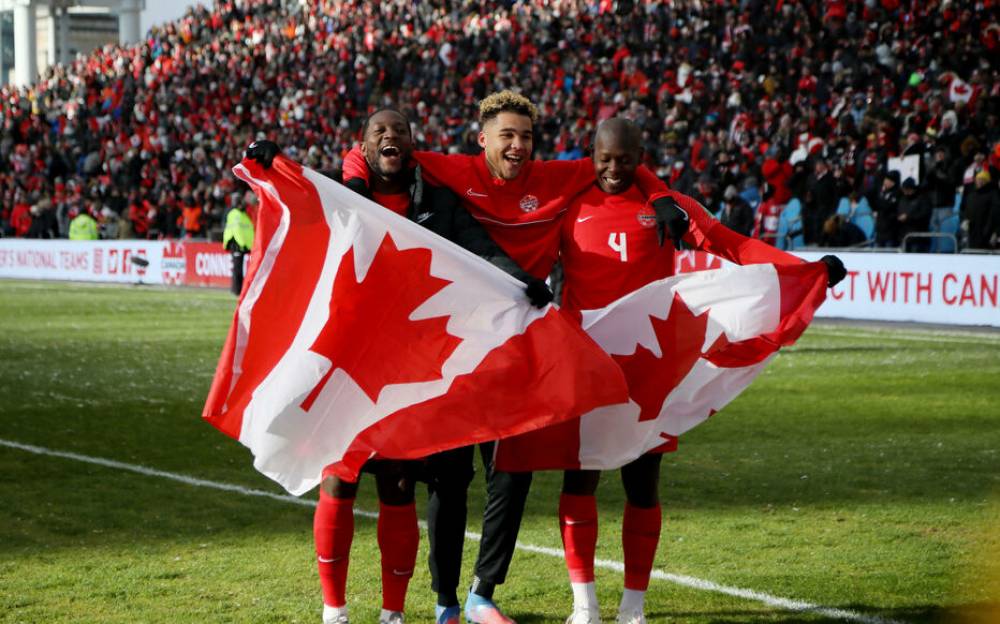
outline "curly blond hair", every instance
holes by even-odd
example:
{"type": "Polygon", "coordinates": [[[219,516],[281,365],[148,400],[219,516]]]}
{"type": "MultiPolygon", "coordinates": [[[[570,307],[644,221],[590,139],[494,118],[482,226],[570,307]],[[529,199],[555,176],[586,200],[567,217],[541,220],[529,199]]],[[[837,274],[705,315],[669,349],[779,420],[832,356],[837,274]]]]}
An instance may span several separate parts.
{"type": "Polygon", "coordinates": [[[484,124],[503,112],[510,112],[529,117],[533,123],[537,121],[538,111],[534,104],[526,97],[510,90],[505,90],[488,95],[479,102],[479,111],[480,123],[484,124]]]}

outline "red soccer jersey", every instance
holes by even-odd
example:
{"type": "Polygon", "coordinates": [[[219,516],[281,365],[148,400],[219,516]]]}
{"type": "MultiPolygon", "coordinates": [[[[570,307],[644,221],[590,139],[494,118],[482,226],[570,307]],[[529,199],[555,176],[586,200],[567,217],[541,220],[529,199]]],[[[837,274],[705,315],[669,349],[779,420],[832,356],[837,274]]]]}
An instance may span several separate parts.
{"type": "MultiPolygon", "coordinates": [[[[656,234],[655,213],[645,200],[642,192],[635,186],[618,195],[608,195],[595,186],[576,198],[566,216],[562,230],[561,250],[564,273],[563,307],[570,311],[602,308],[631,292],[651,282],[674,275],[674,249],[668,239],[661,248],[656,234]]],[[[683,239],[691,246],[738,264],[772,263],[777,264],[797,264],[803,261],[762,242],[739,234],[725,227],[692,198],[675,191],[654,194],[650,201],[665,194],[670,195],[689,216],[690,226],[683,239]]]]}
{"type": "Polygon", "coordinates": [[[630,292],[673,273],[673,250],[669,243],[661,247],[658,243],[655,212],[646,204],[645,195],[634,185],[622,194],[609,195],[595,185],[576,199],[567,213],[562,225],[561,259],[564,272],[563,307],[572,311],[602,308],[630,292]]]}
{"type": "Polygon", "coordinates": [[[494,178],[489,171],[483,155],[446,155],[429,152],[416,152],[414,156],[431,183],[448,187],[459,195],[472,215],[478,219],[497,244],[528,273],[543,279],[548,275],[557,256],[559,240],[559,220],[568,207],[570,200],[594,181],[594,170],[591,160],[559,161],[528,161],[515,180],[502,180],[494,178]]]}

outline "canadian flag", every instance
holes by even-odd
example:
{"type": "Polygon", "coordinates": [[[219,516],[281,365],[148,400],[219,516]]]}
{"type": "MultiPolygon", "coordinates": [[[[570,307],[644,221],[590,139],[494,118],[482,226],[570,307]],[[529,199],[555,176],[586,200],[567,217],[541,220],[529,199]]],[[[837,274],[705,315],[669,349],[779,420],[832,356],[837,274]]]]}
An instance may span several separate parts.
{"type": "Polygon", "coordinates": [[[965,105],[970,101],[974,94],[974,88],[956,75],[950,82],[949,91],[949,99],[952,103],[965,105]]]}
{"type": "Polygon", "coordinates": [[[326,464],[344,479],[355,479],[363,463],[373,456],[401,459],[422,457],[438,451],[520,433],[576,417],[599,406],[624,401],[628,391],[620,368],[570,319],[553,306],[538,311],[527,303],[523,284],[474,255],[311,170],[279,156],[268,170],[246,159],[233,172],[255,190],[260,201],[256,235],[247,280],[202,414],[210,423],[252,450],[256,468],[298,496],[316,485],[326,464]]]}
{"type": "Polygon", "coordinates": [[[647,452],[676,446],[677,437],[709,418],[741,393],[764,368],[781,346],[792,344],[806,328],[826,295],[827,270],[822,262],[778,266],[769,264],[742,266],[677,275],[647,285],[600,310],[583,312],[582,326],[620,365],[629,384],[629,402],[601,407],[575,420],[499,442],[496,463],[502,470],[583,469],[610,469],[620,467],[647,452]]]}

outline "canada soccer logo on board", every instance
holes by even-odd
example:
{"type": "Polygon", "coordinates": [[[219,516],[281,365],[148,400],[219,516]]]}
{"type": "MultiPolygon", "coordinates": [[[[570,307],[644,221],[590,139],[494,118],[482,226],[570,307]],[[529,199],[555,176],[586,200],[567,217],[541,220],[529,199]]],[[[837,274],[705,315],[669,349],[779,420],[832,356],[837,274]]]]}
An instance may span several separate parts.
{"type": "Polygon", "coordinates": [[[163,247],[162,268],[162,275],[164,283],[174,285],[183,283],[186,271],[186,255],[184,244],[176,241],[170,241],[163,247]]]}
{"type": "Polygon", "coordinates": [[[651,208],[645,206],[640,208],[637,214],[637,219],[641,226],[645,228],[651,228],[656,226],[656,216],[655,211],[651,208]]]}
{"type": "Polygon", "coordinates": [[[520,209],[524,212],[531,212],[537,210],[539,206],[539,200],[536,196],[528,194],[521,198],[519,205],[520,209]]]}

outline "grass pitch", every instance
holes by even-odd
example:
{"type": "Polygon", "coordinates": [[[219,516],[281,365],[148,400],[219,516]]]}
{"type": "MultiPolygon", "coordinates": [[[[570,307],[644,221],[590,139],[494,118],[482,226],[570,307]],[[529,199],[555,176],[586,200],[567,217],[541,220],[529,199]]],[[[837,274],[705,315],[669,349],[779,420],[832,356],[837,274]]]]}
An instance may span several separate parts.
{"type": "MultiPolygon", "coordinates": [[[[659,570],[766,595],[764,601],[653,579],[647,599],[649,620],[702,624],[740,622],[1000,622],[1000,332],[876,328],[817,322],[794,348],[785,350],[747,392],[725,410],[681,439],[681,452],[665,457],[663,483],[665,529],[655,565],[659,570]],[[766,596],[804,602],[784,609],[766,596]],[[840,611],[803,611],[806,604],[840,611]]],[[[247,450],[200,421],[201,410],[235,301],[223,292],[0,281],[0,622],[318,622],[321,602],[312,549],[311,508],[4,446],[3,441],[102,458],[217,482],[281,493],[279,488],[253,470],[247,450]]],[[[563,621],[572,603],[562,558],[521,550],[514,557],[510,578],[497,592],[497,601],[521,623],[563,621]]],[[[354,622],[377,621],[379,602],[378,554],[373,521],[359,518],[350,569],[349,600],[354,622]]],[[[523,543],[559,550],[556,511],[560,474],[537,473],[520,537],[523,543]]],[[[608,472],[599,491],[601,518],[598,558],[621,561],[620,520],[623,497],[617,475],[608,472]]],[[[425,565],[420,565],[410,587],[407,615],[410,622],[432,622],[434,601],[425,565]]],[[[599,568],[596,582],[605,620],[612,622],[621,588],[621,573],[599,568]]],[[[470,493],[470,530],[478,531],[483,482],[478,476],[470,493]]],[[[358,509],[376,510],[373,483],[363,484],[358,509]]],[[[478,545],[468,541],[464,569],[466,580],[478,545]]]]}

